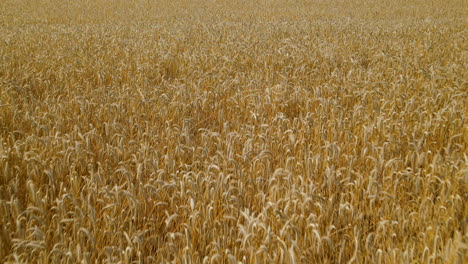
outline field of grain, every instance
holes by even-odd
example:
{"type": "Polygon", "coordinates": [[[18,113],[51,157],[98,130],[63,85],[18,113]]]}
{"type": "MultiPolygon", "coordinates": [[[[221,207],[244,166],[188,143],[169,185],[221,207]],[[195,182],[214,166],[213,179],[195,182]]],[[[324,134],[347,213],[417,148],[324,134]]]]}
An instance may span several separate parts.
{"type": "Polygon", "coordinates": [[[115,1],[1,0],[0,5],[0,263],[422,263],[466,263],[468,252],[468,125],[468,2],[461,0],[408,1],[230,0],[158,0],[115,1]]]}

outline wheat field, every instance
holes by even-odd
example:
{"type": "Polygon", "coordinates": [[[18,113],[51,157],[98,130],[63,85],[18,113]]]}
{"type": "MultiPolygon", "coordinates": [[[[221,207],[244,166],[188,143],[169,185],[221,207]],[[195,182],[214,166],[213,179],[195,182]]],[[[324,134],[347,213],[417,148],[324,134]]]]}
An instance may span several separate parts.
{"type": "Polygon", "coordinates": [[[0,263],[466,263],[468,259],[468,125],[468,3],[463,0],[404,1],[234,0],[155,0],[115,1],[1,0],[0,5],[0,263]]]}

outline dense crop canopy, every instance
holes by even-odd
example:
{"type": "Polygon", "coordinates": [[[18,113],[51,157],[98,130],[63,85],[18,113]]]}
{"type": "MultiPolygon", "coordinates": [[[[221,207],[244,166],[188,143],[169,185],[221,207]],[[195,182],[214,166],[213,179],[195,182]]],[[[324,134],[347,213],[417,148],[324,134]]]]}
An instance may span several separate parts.
{"type": "Polygon", "coordinates": [[[466,263],[468,246],[467,89],[467,27],[468,7],[466,1],[373,1],[266,0],[124,1],[1,0],[0,5],[0,262],[14,263],[326,263],[466,263]]]}

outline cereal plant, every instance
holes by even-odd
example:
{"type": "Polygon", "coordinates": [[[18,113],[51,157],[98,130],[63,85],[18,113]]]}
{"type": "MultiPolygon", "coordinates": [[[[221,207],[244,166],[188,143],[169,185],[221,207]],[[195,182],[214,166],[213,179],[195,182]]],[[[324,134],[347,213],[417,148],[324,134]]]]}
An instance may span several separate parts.
{"type": "Polygon", "coordinates": [[[0,263],[466,263],[468,259],[468,125],[468,55],[468,2],[460,0],[381,0],[259,0],[156,0],[114,1],[4,0],[0,1],[0,263]]]}

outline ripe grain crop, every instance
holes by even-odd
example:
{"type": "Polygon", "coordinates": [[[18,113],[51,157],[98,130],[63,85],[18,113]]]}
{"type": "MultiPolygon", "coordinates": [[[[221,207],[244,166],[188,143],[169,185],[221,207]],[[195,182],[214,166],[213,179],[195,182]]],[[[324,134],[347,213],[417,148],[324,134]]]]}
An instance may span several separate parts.
{"type": "Polygon", "coordinates": [[[468,10],[467,1],[371,0],[364,1],[274,0],[114,1],[4,0],[0,2],[0,263],[406,263],[466,263],[468,246],[467,64],[468,60],[467,22],[468,10]]]}

